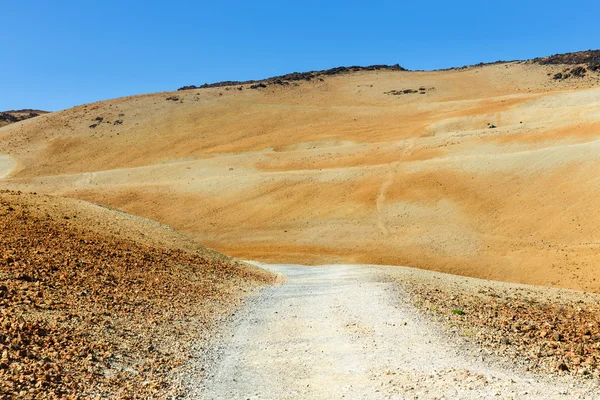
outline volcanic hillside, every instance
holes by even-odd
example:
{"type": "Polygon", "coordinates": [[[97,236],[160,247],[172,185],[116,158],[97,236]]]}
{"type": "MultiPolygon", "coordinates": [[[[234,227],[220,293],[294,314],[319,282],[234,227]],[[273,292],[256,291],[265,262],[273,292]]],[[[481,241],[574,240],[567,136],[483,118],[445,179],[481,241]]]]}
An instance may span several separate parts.
{"type": "Polygon", "coordinates": [[[160,224],[77,200],[0,190],[0,371],[0,399],[128,398],[165,397],[178,392],[177,379],[193,370],[203,345],[220,317],[227,316],[250,290],[273,280],[269,274],[198,245],[189,239],[160,224]]]}
{"type": "Polygon", "coordinates": [[[13,123],[36,117],[43,114],[47,113],[46,111],[26,109],[21,110],[12,110],[8,111],[0,112],[0,127],[13,123]]]}
{"type": "Polygon", "coordinates": [[[205,244],[232,256],[271,262],[321,263],[344,262],[404,265],[483,278],[600,291],[600,214],[595,203],[600,194],[600,75],[596,66],[597,52],[584,52],[520,62],[498,63],[431,72],[406,71],[401,68],[343,69],[329,75],[324,73],[251,82],[129,97],[83,105],[0,129],[0,176],[9,175],[3,184],[10,188],[58,194],[100,203],[165,223],[205,244]]]}

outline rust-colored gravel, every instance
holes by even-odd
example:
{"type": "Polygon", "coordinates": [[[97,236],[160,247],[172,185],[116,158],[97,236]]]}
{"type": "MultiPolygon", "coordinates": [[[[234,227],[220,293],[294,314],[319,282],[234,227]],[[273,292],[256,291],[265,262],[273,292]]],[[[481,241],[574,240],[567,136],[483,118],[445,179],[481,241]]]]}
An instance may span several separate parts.
{"type": "Polygon", "coordinates": [[[530,370],[600,378],[600,295],[548,288],[526,286],[477,280],[467,278],[446,276],[433,279],[419,279],[415,274],[396,278],[417,306],[443,321],[449,329],[501,356],[506,356],[530,370]]]}
{"type": "Polygon", "coordinates": [[[190,251],[152,247],[133,241],[88,231],[70,221],[76,214],[59,218],[45,214],[43,209],[26,200],[29,195],[3,191],[0,197],[0,399],[86,398],[93,397],[132,398],[164,397],[177,394],[177,388],[172,385],[172,380],[195,355],[191,348],[208,335],[217,318],[230,313],[246,292],[272,279],[271,275],[225,259],[215,261],[190,251]]]}

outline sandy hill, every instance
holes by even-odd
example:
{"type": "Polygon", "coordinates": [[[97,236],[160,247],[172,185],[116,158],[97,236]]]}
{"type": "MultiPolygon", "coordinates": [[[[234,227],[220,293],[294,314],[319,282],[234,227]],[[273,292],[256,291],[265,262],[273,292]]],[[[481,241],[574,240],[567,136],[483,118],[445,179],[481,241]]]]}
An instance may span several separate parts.
{"type": "Polygon", "coordinates": [[[351,71],[305,79],[277,80],[127,97],[80,106],[0,128],[0,174],[6,187],[63,195],[96,202],[165,223],[198,241],[229,255],[255,260],[305,263],[352,262],[404,265],[483,278],[564,287],[600,292],[599,272],[600,218],[596,205],[600,190],[597,174],[600,158],[600,80],[594,51],[521,62],[500,63],[429,72],[380,69],[351,71]]]}
{"type": "Polygon", "coordinates": [[[0,127],[32,118],[36,117],[43,114],[47,113],[46,111],[27,109],[20,110],[12,110],[0,112],[0,127]]]}
{"type": "Polygon", "coordinates": [[[270,275],[195,244],[184,236],[154,222],[76,200],[6,191],[0,193],[0,326],[0,398],[21,399],[110,397],[115,398],[146,398],[150,396],[164,397],[177,391],[173,381],[184,366],[188,369],[191,358],[198,357],[198,347],[206,339],[219,318],[230,313],[248,291],[272,280],[270,275]]]}

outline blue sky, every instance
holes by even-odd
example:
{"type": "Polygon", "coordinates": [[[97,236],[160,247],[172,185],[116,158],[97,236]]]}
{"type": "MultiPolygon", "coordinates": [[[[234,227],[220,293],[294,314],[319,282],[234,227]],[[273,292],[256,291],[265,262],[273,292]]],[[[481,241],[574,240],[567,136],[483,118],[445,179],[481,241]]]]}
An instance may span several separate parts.
{"type": "Polygon", "coordinates": [[[176,89],[184,85],[225,80],[240,80],[260,78],[296,71],[323,69],[341,65],[398,64],[410,69],[435,69],[505,59],[524,59],[564,52],[600,48],[600,33],[597,28],[600,2],[584,0],[576,2],[554,1],[353,1],[256,1],[252,2],[230,1],[33,1],[23,2],[3,1],[0,11],[0,41],[3,45],[0,67],[0,110],[23,108],[58,110],[89,102],[128,95],[176,89]]]}

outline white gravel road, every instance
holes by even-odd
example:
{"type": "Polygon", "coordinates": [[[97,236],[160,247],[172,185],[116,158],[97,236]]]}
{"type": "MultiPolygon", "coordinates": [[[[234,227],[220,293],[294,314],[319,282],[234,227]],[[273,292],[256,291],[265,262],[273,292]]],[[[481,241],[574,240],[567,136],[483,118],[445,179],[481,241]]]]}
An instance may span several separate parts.
{"type": "Polygon", "coordinates": [[[210,399],[519,399],[543,399],[600,398],[596,382],[578,382],[569,378],[543,377],[525,372],[494,359],[482,356],[482,352],[455,338],[451,338],[414,308],[395,284],[385,278],[380,269],[368,266],[342,265],[311,267],[292,265],[260,265],[287,277],[283,284],[267,288],[250,300],[231,322],[230,331],[215,344],[207,379],[192,390],[191,398],[210,399]]]}

